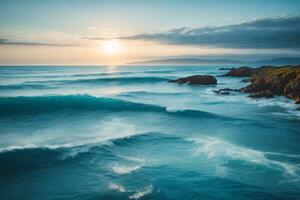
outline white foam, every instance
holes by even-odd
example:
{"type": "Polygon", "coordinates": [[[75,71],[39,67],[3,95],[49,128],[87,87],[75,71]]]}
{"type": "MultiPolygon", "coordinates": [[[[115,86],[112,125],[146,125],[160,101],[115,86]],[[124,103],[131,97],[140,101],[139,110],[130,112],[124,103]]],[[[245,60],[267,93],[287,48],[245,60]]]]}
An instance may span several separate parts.
{"type": "Polygon", "coordinates": [[[285,157],[296,158],[300,158],[300,155],[298,154],[289,154],[285,153],[271,152],[265,152],[266,155],[276,155],[285,157]]]}
{"type": "Polygon", "coordinates": [[[130,164],[125,165],[121,165],[118,163],[116,164],[111,168],[113,172],[120,175],[127,174],[128,174],[139,169],[145,165],[146,161],[144,158],[136,157],[125,156],[121,156],[121,158],[126,160],[130,162],[130,164]]]}
{"type": "Polygon", "coordinates": [[[247,100],[247,98],[246,96],[241,94],[237,95],[220,95],[215,93],[214,90],[216,90],[216,88],[210,89],[212,88],[209,88],[204,91],[204,92],[199,94],[200,97],[206,99],[210,102],[217,102],[215,101],[224,102],[243,102],[247,100]]]}
{"type": "MultiPolygon", "coordinates": [[[[84,137],[71,139],[66,137],[67,142],[63,143],[52,143],[55,139],[53,137],[51,141],[47,141],[47,136],[44,140],[36,140],[33,138],[29,138],[34,143],[28,144],[17,144],[0,147],[0,152],[5,152],[17,150],[30,149],[42,148],[47,149],[72,148],[77,148],[75,149],[70,149],[65,157],[71,156],[72,157],[76,156],[79,153],[85,152],[95,145],[104,144],[108,145],[111,144],[111,141],[117,139],[128,138],[135,135],[142,134],[142,133],[137,131],[134,125],[128,123],[119,119],[114,118],[109,120],[101,122],[95,129],[99,130],[95,133],[88,137],[84,137]]],[[[29,139],[25,141],[25,142],[30,140],[29,139]]]]}
{"type": "Polygon", "coordinates": [[[45,144],[39,143],[41,144],[27,144],[13,145],[5,147],[1,147],[0,150],[1,154],[2,152],[4,153],[10,151],[28,149],[35,149],[39,148],[46,149],[52,149],[69,148],[78,147],[86,145],[90,145],[88,147],[82,148],[78,148],[76,151],[74,148],[74,151],[70,152],[70,156],[74,156],[78,153],[85,151],[87,151],[87,148],[91,148],[89,147],[100,142],[81,142],[73,143],[55,144],[45,144]]]}
{"type": "Polygon", "coordinates": [[[39,146],[32,144],[25,144],[23,145],[13,145],[5,147],[1,147],[0,149],[0,153],[4,153],[10,151],[25,149],[38,148],[39,148],[39,146]]]}
{"type": "Polygon", "coordinates": [[[259,102],[259,104],[257,104],[261,107],[266,106],[277,106],[285,108],[293,108],[293,109],[297,108],[297,106],[294,102],[293,100],[288,99],[284,97],[276,97],[268,99],[263,99],[262,97],[262,99],[251,101],[255,103],[259,102]]]}
{"type": "Polygon", "coordinates": [[[112,167],[113,172],[114,172],[121,175],[130,173],[137,170],[142,167],[142,165],[130,166],[125,166],[117,165],[112,167]]]}
{"type": "Polygon", "coordinates": [[[116,190],[120,192],[126,192],[126,190],[122,185],[113,183],[109,183],[109,184],[108,188],[112,190],[116,190]]]}
{"type": "Polygon", "coordinates": [[[166,111],[170,112],[173,113],[171,112],[176,112],[185,111],[186,109],[187,108],[180,107],[176,106],[178,107],[174,106],[168,106],[167,108],[166,106],[166,111]]]}
{"type": "Polygon", "coordinates": [[[205,98],[213,102],[217,101],[226,102],[243,102],[247,104],[254,104],[260,107],[277,106],[283,108],[287,112],[283,113],[278,112],[272,114],[283,115],[289,115],[291,114],[298,117],[300,116],[300,112],[296,110],[298,107],[298,105],[294,103],[294,101],[283,96],[277,96],[273,98],[265,99],[267,98],[256,99],[248,98],[246,94],[238,93],[238,95],[219,95],[214,93],[213,91],[214,89],[209,88],[199,95],[203,98],[205,98]]]}
{"type": "Polygon", "coordinates": [[[151,193],[152,193],[153,189],[152,185],[151,185],[149,186],[148,186],[143,189],[142,190],[135,193],[129,196],[130,199],[138,199],[142,197],[151,193]]]}
{"type": "Polygon", "coordinates": [[[154,186],[150,185],[144,188],[139,191],[136,191],[126,190],[125,187],[120,184],[113,183],[109,183],[108,187],[110,190],[114,190],[124,193],[124,192],[128,192],[133,193],[128,197],[131,199],[139,199],[144,196],[148,194],[152,193],[153,189],[153,187],[154,186]]]}
{"type": "Polygon", "coordinates": [[[260,107],[270,107],[274,106],[283,108],[286,112],[273,112],[273,114],[280,115],[293,115],[299,117],[300,117],[300,112],[296,109],[299,107],[298,105],[294,103],[294,101],[285,97],[281,96],[277,97],[276,97],[268,99],[263,98],[254,100],[255,99],[250,99],[246,102],[248,102],[251,104],[255,104],[259,106],[260,107]]]}
{"type": "Polygon", "coordinates": [[[127,160],[134,161],[140,163],[144,163],[142,164],[146,163],[146,160],[144,158],[136,157],[123,156],[122,158],[127,160]]]}
{"type": "Polygon", "coordinates": [[[270,152],[265,152],[259,151],[244,147],[238,146],[223,140],[217,138],[207,137],[205,138],[194,138],[188,140],[200,145],[194,152],[194,156],[198,156],[200,154],[205,155],[207,159],[224,160],[240,160],[258,165],[261,165],[281,171],[287,175],[292,176],[298,176],[297,171],[299,170],[297,166],[289,163],[273,160],[266,157],[267,154],[270,154],[270,152]]]}

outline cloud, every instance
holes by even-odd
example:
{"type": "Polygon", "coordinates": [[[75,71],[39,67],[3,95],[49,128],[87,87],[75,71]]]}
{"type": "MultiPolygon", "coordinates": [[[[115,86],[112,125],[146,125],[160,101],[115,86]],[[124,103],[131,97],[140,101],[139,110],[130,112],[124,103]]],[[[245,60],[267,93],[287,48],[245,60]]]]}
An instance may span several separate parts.
{"type": "MultiPolygon", "coordinates": [[[[210,27],[206,27],[190,29],[185,27],[164,32],[152,34],[140,34],[126,37],[122,37],[119,39],[142,40],[158,41],[162,43],[182,45],[193,45],[215,47],[231,48],[250,49],[300,49],[300,16],[294,17],[287,17],[269,18],[259,19],[243,23],[233,25],[210,27]]],[[[104,39],[102,38],[86,38],[91,40],[104,39]]]]}
{"type": "Polygon", "coordinates": [[[93,40],[107,40],[122,39],[134,39],[130,37],[134,37],[132,36],[129,37],[82,37],[82,39],[93,40]]]}
{"type": "Polygon", "coordinates": [[[0,38],[0,45],[15,45],[32,46],[75,46],[75,44],[66,44],[50,43],[34,42],[30,42],[16,41],[12,41],[8,39],[4,38],[0,38]]]}

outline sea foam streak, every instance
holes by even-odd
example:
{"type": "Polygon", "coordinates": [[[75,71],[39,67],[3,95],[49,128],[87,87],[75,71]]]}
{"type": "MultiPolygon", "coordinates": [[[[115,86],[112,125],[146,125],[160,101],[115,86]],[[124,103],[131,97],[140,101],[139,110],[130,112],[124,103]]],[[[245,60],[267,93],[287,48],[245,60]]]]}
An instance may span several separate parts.
{"type": "Polygon", "coordinates": [[[86,138],[88,139],[81,138],[81,141],[77,139],[71,143],[62,143],[58,144],[52,143],[45,143],[41,142],[33,144],[27,144],[13,145],[5,147],[0,147],[0,152],[4,153],[10,151],[16,150],[31,149],[41,148],[48,149],[69,149],[68,153],[67,153],[66,157],[75,157],[78,153],[87,152],[91,147],[96,146],[101,144],[110,145],[109,141],[110,142],[114,140],[129,138],[141,134],[149,134],[147,133],[142,133],[137,131],[134,125],[128,123],[117,118],[111,118],[106,121],[102,121],[101,126],[98,131],[99,133],[95,135],[91,138],[86,138]]]}
{"type": "Polygon", "coordinates": [[[152,193],[153,189],[153,186],[151,185],[145,187],[140,190],[136,191],[126,190],[122,185],[114,183],[109,183],[108,187],[110,190],[114,190],[124,193],[124,192],[133,193],[128,197],[131,199],[139,199],[151,193],[152,193]]]}
{"type": "Polygon", "coordinates": [[[126,190],[122,185],[114,183],[109,183],[109,184],[108,188],[112,190],[116,190],[120,192],[126,192],[126,190]]]}
{"type": "Polygon", "coordinates": [[[266,167],[282,171],[287,175],[295,177],[299,176],[297,173],[300,169],[295,165],[285,162],[278,161],[267,158],[267,154],[270,154],[270,152],[263,152],[244,147],[241,147],[220,139],[209,137],[205,138],[199,138],[187,139],[199,145],[201,145],[194,151],[194,155],[197,156],[200,154],[202,155],[204,154],[208,159],[233,160],[239,160],[247,162],[258,165],[262,165],[266,167]]]}
{"type": "Polygon", "coordinates": [[[122,175],[123,174],[127,174],[137,170],[142,167],[142,165],[132,166],[125,166],[115,165],[117,166],[113,166],[112,169],[115,173],[122,175]]]}
{"type": "Polygon", "coordinates": [[[146,160],[142,158],[136,157],[131,157],[123,156],[122,158],[130,162],[130,164],[116,164],[112,167],[112,171],[117,174],[121,175],[126,174],[128,174],[139,169],[144,166],[144,165],[146,162],[146,160]]]}
{"type": "Polygon", "coordinates": [[[129,196],[130,199],[138,199],[142,197],[151,193],[152,193],[153,189],[152,185],[151,185],[149,186],[148,186],[137,192],[129,196]]]}

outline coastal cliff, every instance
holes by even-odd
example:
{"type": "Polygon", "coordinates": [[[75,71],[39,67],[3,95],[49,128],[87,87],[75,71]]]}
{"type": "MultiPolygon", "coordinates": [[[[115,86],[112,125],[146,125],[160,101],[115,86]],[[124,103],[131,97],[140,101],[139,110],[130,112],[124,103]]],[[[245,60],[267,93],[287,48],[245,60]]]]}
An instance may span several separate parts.
{"type": "MultiPolygon", "coordinates": [[[[260,68],[254,68],[248,67],[244,66],[246,67],[234,68],[229,69],[229,73],[228,71],[224,76],[237,77],[248,77],[255,73],[260,68]]],[[[220,68],[220,70],[224,70],[224,68],[220,68]]]]}
{"type": "Polygon", "coordinates": [[[239,90],[245,93],[250,93],[249,97],[256,98],[270,98],[274,96],[284,96],[291,99],[295,100],[295,103],[300,104],[300,65],[295,66],[289,65],[287,66],[278,67],[270,66],[263,66],[258,68],[244,67],[236,68],[232,68],[223,76],[238,77],[250,77],[249,80],[251,83],[247,86],[239,90]]]}
{"type": "Polygon", "coordinates": [[[275,96],[284,96],[291,99],[295,100],[295,103],[300,103],[300,65],[296,66],[288,66],[278,67],[266,66],[256,69],[251,76],[250,80],[251,84],[245,87],[240,89],[241,92],[250,93],[249,97],[257,98],[264,97],[269,98],[275,96]]]}

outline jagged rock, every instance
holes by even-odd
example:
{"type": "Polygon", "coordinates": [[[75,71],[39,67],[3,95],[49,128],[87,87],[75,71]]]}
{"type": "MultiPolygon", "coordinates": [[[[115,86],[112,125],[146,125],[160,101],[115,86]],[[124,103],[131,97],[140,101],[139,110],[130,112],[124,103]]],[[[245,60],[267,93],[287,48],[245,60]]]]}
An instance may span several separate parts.
{"type": "Polygon", "coordinates": [[[240,77],[249,77],[253,74],[258,70],[257,68],[245,67],[241,67],[239,68],[231,68],[229,72],[224,75],[225,76],[240,77]]]}
{"type": "Polygon", "coordinates": [[[251,77],[251,84],[245,87],[240,89],[240,92],[251,93],[250,97],[257,98],[265,97],[268,98],[272,97],[276,95],[281,96],[285,96],[288,98],[295,100],[296,103],[300,103],[300,64],[299,66],[295,66],[273,67],[263,67],[259,68],[251,77]]]}
{"type": "Polygon", "coordinates": [[[170,80],[167,82],[182,84],[199,85],[206,85],[217,84],[217,80],[214,76],[208,75],[193,75],[195,76],[184,77],[186,78],[181,78],[174,80],[170,80]]]}

